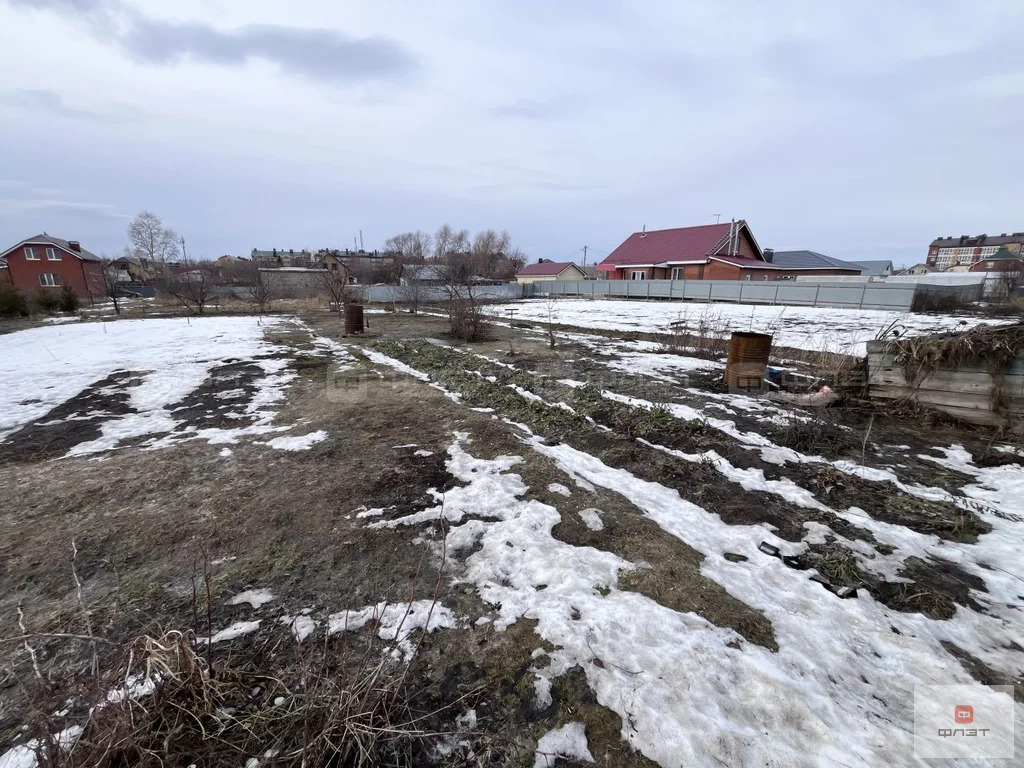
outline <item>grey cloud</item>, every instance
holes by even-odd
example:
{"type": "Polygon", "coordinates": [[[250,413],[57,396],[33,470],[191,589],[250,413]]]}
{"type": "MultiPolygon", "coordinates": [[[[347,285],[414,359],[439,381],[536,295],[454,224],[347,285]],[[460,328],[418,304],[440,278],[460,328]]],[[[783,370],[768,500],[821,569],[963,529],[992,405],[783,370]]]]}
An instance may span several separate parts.
{"type": "Polygon", "coordinates": [[[231,30],[220,30],[208,24],[196,22],[179,23],[152,18],[129,8],[118,0],[7,0],[17,5],[78,15],[89,24],[98,39],[111,41],[136,58],[153,63],[168,65],[187,59],[224,65],[242,65],[255,58],[275,63],[284,71],[327,82],[359,82],[382,78],[402,78],[419,68],[418,58],[396,41],[383,36],[355,37],[335,30],[274,25],[249,25],[231,30]]]}
{"type": "Polygon", "coordinates": [[[20,217],[28,214],[95,219],[125,219],[129,217],[117,211],[112,205],[97,203],[42,199],[0,199],[0,216],[20,217]]]}
{"type": "Polygon", "coordinates": [[[331,81],[353,81],[406,75],[415,68],[415,61],[411,54],[394,41],[382,37],[356,38],[329,30],[284,27],[273,25],[252,25],[226,32],[198,23],[177,24],[139,17],[121,38],[121,44],[136,57],[156,63],[170,63],[187,57],[218,64],[242,64],[256,57],[277,63],[282,69],[316,79],[331,81]]]}

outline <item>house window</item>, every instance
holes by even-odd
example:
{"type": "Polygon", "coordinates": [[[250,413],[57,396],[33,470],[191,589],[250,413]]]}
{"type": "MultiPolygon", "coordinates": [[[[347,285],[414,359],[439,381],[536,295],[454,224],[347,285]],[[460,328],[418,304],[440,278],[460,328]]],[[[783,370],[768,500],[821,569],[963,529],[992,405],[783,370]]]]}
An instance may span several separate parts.
{"type": "Polygon", "coordinates": [[[993,269],[994,265],[994,262],[990,262],[992,261],[986,263],[986,269],[993,269]]]}
{"type": "Polygon", "coordinates": [[[635,270],[631,272],[630,279],[633,280],[646,280],[646,270],[635,270]]]}
{"type": "Polygon", "coordinates": [[[52,273],[41,273],[39,276],[40,285],[44,287],[58,287],[60,284],[59,275],[52,273]]]}
{"type": "Polygon", "coordinates": [[[46,250],[46,257],[48,261],[61,261],[61,256],[58,251],[54,248],[48,247],[46,250]]]}
{"type": "Polygon", "coordinates": [[[684,279],[685,272],[685,268],[681,267],[673,267],[671,271],[671,279],[674,280],[684,279]]]}
{"type": "Polygon", "coordinates": [[[39,256],[36,254],[35,250],[31,247],[25,247],[24,251],[26,260],[32,260],[36,261],[40,260],[39,256]]]}

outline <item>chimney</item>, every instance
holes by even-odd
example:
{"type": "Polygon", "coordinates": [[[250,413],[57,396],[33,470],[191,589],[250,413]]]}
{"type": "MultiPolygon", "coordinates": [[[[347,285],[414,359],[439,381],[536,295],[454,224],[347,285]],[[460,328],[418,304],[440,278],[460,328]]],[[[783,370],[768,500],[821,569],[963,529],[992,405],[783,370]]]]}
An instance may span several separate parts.
{"type": "Polygon", "coordinates": [[[69,241],[68,244],[70,249],[76,252],[81,252],[81,247],[79,241],[69,241]]]}
{"type": "Polygon", "coordinates": [[[763,252],[764,258],[767,263],[773,263],[774,257],[774,249],[766,248],[763,252]]]}
{"type": "Polygon", "coordinates": [[[645,237],[646,235],[646,224],[643,224],[642,231],[640,235],[641,237],[645,237]]]}

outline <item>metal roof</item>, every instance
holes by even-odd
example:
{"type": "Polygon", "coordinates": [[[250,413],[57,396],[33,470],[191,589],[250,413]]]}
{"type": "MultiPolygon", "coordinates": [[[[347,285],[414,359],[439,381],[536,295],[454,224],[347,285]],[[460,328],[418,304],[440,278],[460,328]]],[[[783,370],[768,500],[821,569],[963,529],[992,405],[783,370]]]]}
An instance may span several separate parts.
{"type": "Polygon", "coordinates": [[[542,261],[537,263],[528,265],[519,271],[516,275],[531,276],[556,276],[570,267],[577,267],[573,262],[542,261]]]}
{"type": "Polygon", "coordinates": [[[817,252],[807,250],[796,250],[792,251],[775,251],[772,263],[777,266],[789,269],[836,269],[859,270],[861,265],[843,261],[817,252]]]}
{"type": "MultiPolygon", "coordinates": [[[[598,265],[599,271],[609,271],[621,266],[652,264],[693,260],[704,260],[726,248],[733,223],[724,222],[717,224],[633,233],[598,265]]],[[[757,254],[761,251],[744,219],[734,223],[749,238],[757,254]]]]}
{"type": "Polygon", "coordinates": [[[38,243],[55,245],[70,254],[87,261],[102,261],[99,257],[83,248],[76,250],[70,247],[70,241],[59,238],[44,233],[25,239],[3,252],[3,254],[7,254],[19,247],[28,244],[34,244],[38,243]]]}
{"type": "Polygon", "coordinates": [[[894,270],[892,260],[868,260],[866,261],[860,261],[852,264],[856,267],[862,268],[862,275],[873,276],[879,276],[892,274],[894,270]]]}

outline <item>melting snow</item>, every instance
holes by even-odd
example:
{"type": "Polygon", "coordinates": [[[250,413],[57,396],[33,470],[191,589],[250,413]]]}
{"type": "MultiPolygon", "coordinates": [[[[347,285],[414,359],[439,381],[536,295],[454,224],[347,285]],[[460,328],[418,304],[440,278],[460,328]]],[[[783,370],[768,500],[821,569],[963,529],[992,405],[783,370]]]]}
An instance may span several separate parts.
{"type": "MultiPolygon", "coordinates": [[[[262,623],[258,620],[237,622],[223,630],[216,633],[208,640],[211,644],[232,639],[257,631],[262,623]]],[[[198,642],[203,643],[207,642],[207,638],[199,638],[198,642]]]]}
{"type": "Polygon", "coordinates": [[[297,641],[302,642],[316,630],[317,625],[316,621],[307,615],[299,615],[294,617],[286,615],[279,618],[279,622],[290,627],[297,641]]]}
{"type": "Polygon", "coordinates": [[[509,471],[520,459],[510,456],[476,460],[465,448],[468,436],[460,434],[449,450],[448,470],[463,484],[445,494],[443,505],[386,523],[390,528],[445,517],[452,523],[447,538],[448,552],[473,551],[455,578],[476,585],[482,598],[494,607],[499,632],[522,617],[537,621],[537,633],[556,647],[546,667],[535,671],[538,705],[550,695],[550,681],[576,664],[583,670],[599,702],[623,718],[623,738],[662,765],[703,764],[711,754],[725,764],[848,765],[900,764],[912,751],[913,685],[923,683],[973,683],[973,679],[940,644],[954,642],[1000,671],[1011,665],[1006,648],[1019,633],[1019,621],[1002,612],[990,616],[959,608],[954,618],[943,622],[890,610],[865,595],[841,601],[810,580],[809,576],[757,551],[761,540],[785,548],[787,544],[761,525],[729,525],[668,488],[608,466],[595,457],[565,445],[546,445],[540,437],[524,437],[530,448],[555,461],[566,474],[622,495],[654,522],[704,555],[700,572],[770,619],[779,648],[776,654],[692,613],[679,613],[640,594],[618,589],[618,573],[638,566],[611,553],[558,541],[550,532],[562,517],[554,507],[526,497],[528,489],[520,476],[509,471]],[[745,555],[740,564],[724,558],[725,552],[745,555]]]}
{"type": "Polygon", "coordinates": [[[232,605],[239,605],[245,603],[250,604],[253,609],[257,609],[263,605],[275,599],[275,596],[267,589],[246,590],[229,599],[227,604],[232,605]]]}
{"type": "MultiPolygon", "coordinates": [[[[682,321],[692,328],[702,325],[728,336],[733,331],[753,331],[774,333],[774,345],[814,350],[863,355],[868,341],[895,320],[911,335],[972,327],[984,321],[979,318],[926,314],[904,314],[875,310],[756,305],[722,304],[696,306],[680,302],[611,300],[558,299],[558,323],[587,328],[668,333],[672,330],[671,324],[682,321]]],[[[508,307],[516,307],[518,320],[548,321],[547,299],[488,305],[482,311],[499,316],[507,315],[508,307]]]]}
{"type": "Polygon", "coordinates": [[[594,508],[588,508],[579,512],[580,516],[587,528],[593,531],[600,531],[604,529],[604,525],[601,518],[601,510],[594,508]]]}
{"type": "Polygon", "coordinates": [[[328,437],[328,433],[323,429],[300,436],[282,436],[271,439],[266,444],[273,448],[280,450],[294,451],[307,450],[317,443],[321,442],[328,437]]]}
{"type": "Polygon", "coordinates": [[[572,758],[591,763],[595,762],[593,757],[589,750],[583,722],[570,722],[560,728],[549,731],[538,740],[534,768],[554,768],[557,757],[572,758]]]}
{"type": "Polygon", "coordinates": [[[420,600],[410,603],[382,603],[357,610],[343,611],[329,616],[327,632],[332,633],[360,629],[372,620],[377,622],[377,633],[381,640],[394,643],[393,656],[407,660],[415,653],[415,645],[408,639],[414,630],[421,629],[431,632],[438,628],[450,628],[456,626],[455,616],[446,606],[429,600],[420,600]]]}

